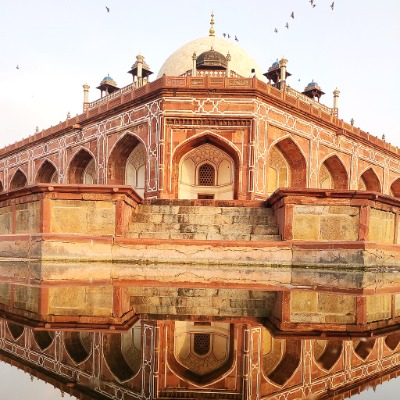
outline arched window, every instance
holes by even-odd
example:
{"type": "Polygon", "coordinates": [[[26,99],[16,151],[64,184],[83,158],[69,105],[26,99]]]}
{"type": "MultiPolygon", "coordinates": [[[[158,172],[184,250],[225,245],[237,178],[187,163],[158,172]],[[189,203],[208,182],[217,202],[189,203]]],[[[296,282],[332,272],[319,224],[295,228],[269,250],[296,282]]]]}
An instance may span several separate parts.
{"type": "Polygon", "coordinates": [[[209,353],[210,349],[210,334],[200,333],[196,333],[195,335],[194,333],[193,344],[193,349],[195,353],[201,356],[207,355],[209,353]]]}
{"type": "Polygon", "coordinates": [[[199,173],[198,177],[200,186],[215,186],[215,169],[211,164],[207,163],[205,163],[199,167],[199,173]]]}

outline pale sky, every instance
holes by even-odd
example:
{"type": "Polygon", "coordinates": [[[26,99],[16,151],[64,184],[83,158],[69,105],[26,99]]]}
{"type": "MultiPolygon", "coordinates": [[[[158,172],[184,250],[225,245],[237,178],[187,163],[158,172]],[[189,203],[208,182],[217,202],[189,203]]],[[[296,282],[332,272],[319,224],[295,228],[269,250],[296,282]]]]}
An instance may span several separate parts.
{"type": "Polygon", "coordinates": [[[292,75],[288,80],[289,85],[300,91],[312,80],[316,81],[326,94],[320,101],[332,108],[333,90],[337,87],[341,92],[339,100],[339,117],[348,122],[353,118],[356,126],[379,137],[385,134],[388,142],[400,146],[400,128],[397,123],[400,107],[400,53],[399,49],[400,29],[400,2],[396,0],[335,0],[334,11],[329,7],[333,0],[315,0],[316,8],[312,7],[308,0],[256,0],[252,1],[222,0],[156,0],[145,2],[122,0],[0,0],[0,33],[1,47],[0,70],[0,98],[1,122],[0,147],[34,134],[35,128],[45,129],[65,119],[69,110],[72,116],[82,111],[83,91],[82,86],[86,81],[90,86],[90,102],[100,97],[100,92],[96,88],[104,76],[110,74],[121,88],[132,82],[127,72],[140,52],[154,72],[154,79],[163,63],[170,54],[187,42],[208,35],[211,10],[215,15],[215,28],[217,37],[227,32],[238,37],[240,45],[252,55],[264,72],[275,60],[285,56],[288,60],[288,70],[292,75]],[[289,17],[293,10],[295,18],[289,17]]]}
{"type": "MultiPolygon", "coordinates": [[[[288,80],[289,85],[300,91],[312,80],[316,81],[326,94],[320,101],[332,108],[334,88],[341,90],[339,101],[339,117],[348,122],[353,118],[356,126],[380,138],[384,133],[388,142],[400,147],[400,127],[398,121],[400,113],[400,0],[335,0],[333,10],[329,7],[333,0],[315,0],[316,8],[312,7],[308,0],[189,0],[155,0],[151,1],[117,0],[0,0],[0,42],[1,46],[0,67],[0,148],[33,134],[36,128],[45,129],[65,119],[68,112],[72,115],[82,112],[83,91],[82,86],[86,81],[91,87],[89,97],[92,102],[101,96],[96,88],[105,75],[110,74],[120,87],[128,85],[132,79],[127,72],[135,61],[138,53],[142,54],[156,76],[165,59],[177,49],[189,41],[208,35],[211,11],[214,11],[216,37],[226,33],[239,38],[239,45],[252,55],[265,72],[273,62],[283,56],[288,59],[288,70],[292,75],[288,80]],[[289,17],[293,11],[295,19],[289,17]]],[[[354,399],[371,399],[380,397],[370,391],[354,399]]],[[[392,388],[381,395],[387,400],[396,398],[392,388]]],[[[4,376],[2,371],[0,382],[16,382],[4,376]]],[[[23,387],[33,390],[30,381],[23,387]]]]}

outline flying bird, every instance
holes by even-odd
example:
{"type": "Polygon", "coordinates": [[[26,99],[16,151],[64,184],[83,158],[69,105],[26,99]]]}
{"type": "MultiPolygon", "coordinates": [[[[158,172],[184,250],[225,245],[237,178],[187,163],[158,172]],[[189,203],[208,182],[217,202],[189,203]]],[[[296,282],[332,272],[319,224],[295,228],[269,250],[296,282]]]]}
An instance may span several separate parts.
{"type": "Polygon", "coordinates": [[[289,28],[289,26],[288,21],[285,26],[288,30],[289,28]]]}
{"type": "Polygon", "coordinates": [[[276,33],[278,33],[278,31],[276,27],[274,31],[276,33]]]}
{"type": "Polygon", "coordinates": [[[292,12],[290,16],[292,16],[290,17],[294,19],[294,12],[292,12]]]}
{"type": "Polygon", "coordinates": [[[330,6],[333,11],[334,8],[334,2],[332,2],[332,4],[330,6]]]}
{"type": "Polygon", "coordinates": [[[309,0],[310,4],[313,5],[314,0],[309,0]]]}
{"type": "Polygon", "coordinates": [[[312,7],[315,8],[316,6],[316,4],[313,4],[312,7]]]}
{"type": "Polygon", "coordinates": [[[226,37],[226,33],[223,33],[223,37],[225,38],[226,37]]]}
{"type": "Polygon", "coordinates": [[[239,40],[235,34],[235,41],[237,41],[238,43],[239,40]]]}
{"type": "Polygon", "coordinates": [[[227,34],[228,40],[230,38],[230,34],[227,34]]]}
{"type": "Polygon", "coordinates": [[[16,69],[20,69],[18,64],[16,67],[16,69]]]}
{"type": "Polygon", "coordinates": [[[106,6],[105,7],[108,13],[110,12],[110,8],[106,6]]]}

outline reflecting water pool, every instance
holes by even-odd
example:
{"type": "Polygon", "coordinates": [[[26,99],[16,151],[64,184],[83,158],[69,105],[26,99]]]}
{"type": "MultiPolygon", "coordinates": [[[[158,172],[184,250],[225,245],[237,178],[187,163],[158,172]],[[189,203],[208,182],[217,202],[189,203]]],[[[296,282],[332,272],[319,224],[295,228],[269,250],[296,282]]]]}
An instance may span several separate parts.
{"type": "Polygon", "coordinates": [[[396,272],[297,271],[292,272],[290,283],[260,286],[180,284],[115,280],[107,282],[26,282],[10,278],[0,283],[0,371],[2,398],[56,399],[60,398],[97,399],[331,399],[355,398],[360,399],[393,398],[400,387],[400,289],[396,272]]]}

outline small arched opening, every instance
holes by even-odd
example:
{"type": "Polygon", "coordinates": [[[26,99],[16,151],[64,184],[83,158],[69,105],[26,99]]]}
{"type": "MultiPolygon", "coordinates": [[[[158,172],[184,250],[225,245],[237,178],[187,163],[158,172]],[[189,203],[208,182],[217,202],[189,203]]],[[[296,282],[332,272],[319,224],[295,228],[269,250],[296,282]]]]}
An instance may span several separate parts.
{"type": "Polygon", "coordinates": [[[387,346],[389,348],[393,351],[397,348],[400,342],[400,333],[396,333],[398,332],[390,334],[385,338],[385,343],[387,346]]]}
{"type": "Polygon", "coordinates": [[[273,193],[276,189],[286,187],[305,188],[307,183],[306,160],[297,144],[290,138],[285,138],[276,143],[269,151],[268,164],[268,192],[269,194],[273,193]]]}
{"type": "Polygon", "coordinates": [[[353,347],[355,352],[361,359],[366,360],[371,353],[374,347],[376,339],[374,337],[373,339],[369,339],[357,341],[353,341],[353,347]]]}
{"type": "Polygon", "coordinates": [[[50,161],[46,160],[45,160],[40,167],[38,171],[36,176],[35,183],[57,183],[58,179],[58,176],[56,168],[50,161]]]}
{"type": "Polygon", "coordinates": [[[14,340],[17,340],[23,335],[24,331],[24,326],[17,324],[16,324],[12,322],[8,322],[8,328],[14,340]]]}
{"type": "Polygon", "coordinates": [[[91,184],[96,183],[95,162],[93,157],[87,150],[81,149],[73,158],[70,163],[67,176],[68,178],[68,183],[73,184],[91,184]]]}
{"type": "Polygon", "coordinates": [[[400,198],[400,178],[397,178],[392,184],[390,189],[392,197],[400,198]]]}
{"type": "Polygon", "coordinates": [[[348,175],[346,169],[341,161],[338,156],[332,155],[323,162],[320,168],[319,177],[320,189],[348,189],[348,175]]]}
{"type": "Polygon", "coordinates": [[[92,343],[93,339],[93,334],[86,332],[64,332],[64,345],[66,350],[68,354],[75,363],[79,364],[86,360],[89,356],[91,352],[92,343]]]}
{"type": "Polygon", "coordinates": [[[18,169],[14,175],[10,183],[10,190],[14,190],[25,187],[27,184],[27,180],[26,176],[22,171],[18,169]]]}
{"type": "Polygon", "coordinates": [[[283,385],[287,382],[297,369],[300,363],[301,353],[301,340],[295,340],[275,339],[266,328],[263,328],[262,333],[262,371],[267,378],[276,384],[283,385]]]}
{"type": "Polygon", "coordinates": [[[368,168],[361,176],[359,181],[359,185],[358,189],[361,190],[365,190],[377,192],[381,192],[381,185],[378,177],[372,168],[368,168]]]}
{"type": "Polygon", "coordinates": [[[342,353],[343,346],[343,342],[339,340],[316,340],[313,347],[314,353],[314,359],[319,368],[329,371],[336,363],[339,359],[342,353]]]}
{"type": "Polygon", "coordinates": [[[105,335],[103,337],[103,352],[106,363],[111,373],[116,377],[118,381],[123,382],[133,378],[140,370],[142,362],[142,340],[141,327],[140,322],[126,333],[105,335]]]}
{"type": "Polygon", "coordinates": [[[145,186],[146,153],[146,149],[143,143],[136,137],[130,134],[125,134],[116,144],[112,150],[108,161],[107,176],[108,184],[121,185],[127,184],[133,186],[138,194],[143,197],[144,196],[145,186]]]}
{"type": "Polygon", "coordinates": [[[33,336],[35,340],[35,341],[41,350],[44,350],[48,348],[53,342],[54,337],[54,333],[53,332],[45,331],[33,331],[33,336]]]}

